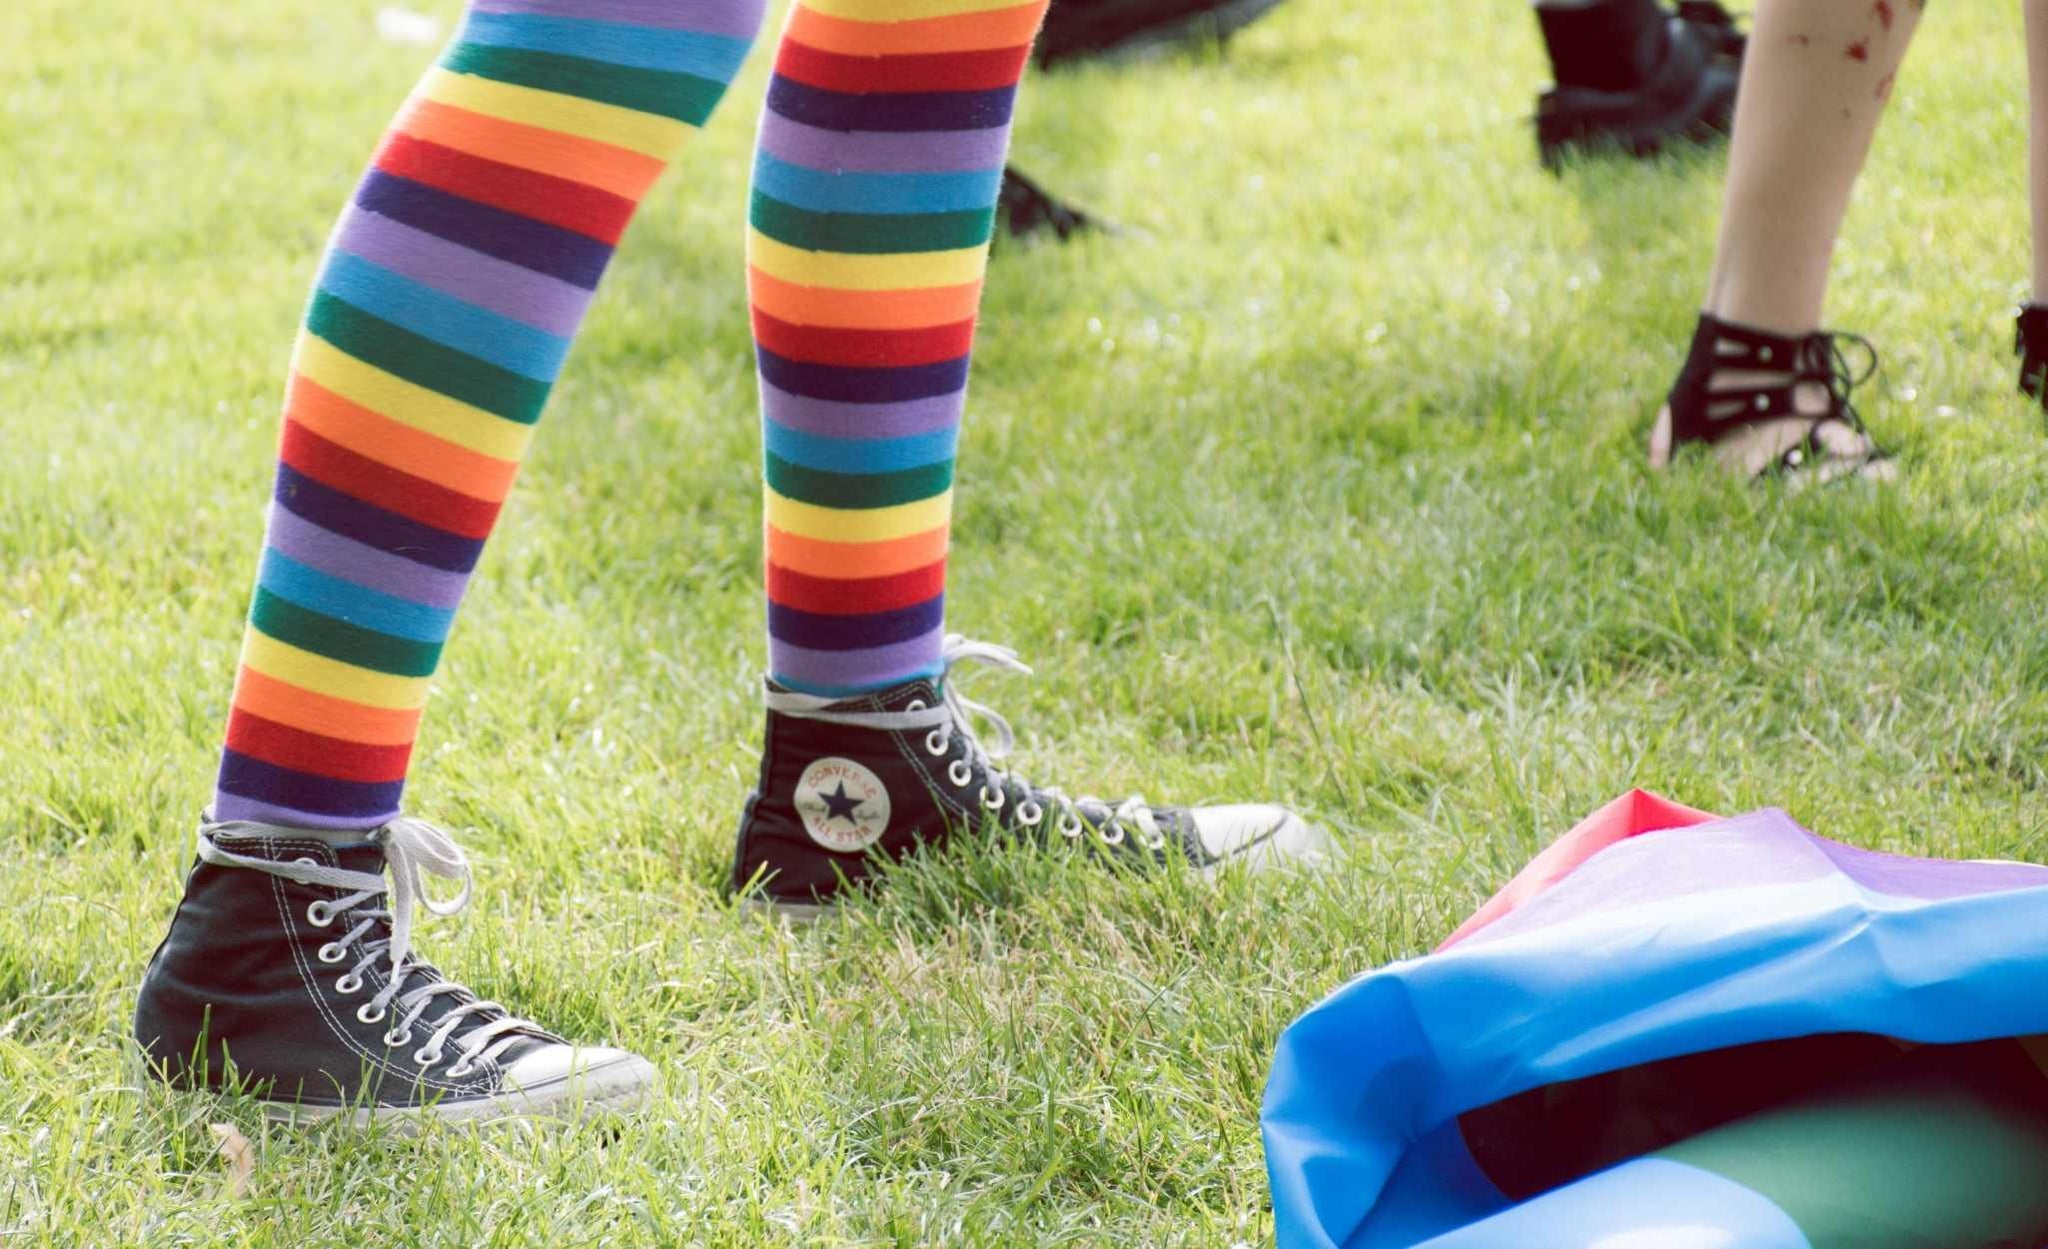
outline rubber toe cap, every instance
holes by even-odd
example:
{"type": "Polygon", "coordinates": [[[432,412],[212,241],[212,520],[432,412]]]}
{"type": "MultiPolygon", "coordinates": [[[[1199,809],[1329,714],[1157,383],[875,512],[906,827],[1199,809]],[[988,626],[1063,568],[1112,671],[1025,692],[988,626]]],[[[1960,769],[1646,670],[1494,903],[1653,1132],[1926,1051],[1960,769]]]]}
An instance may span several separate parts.
{"type": "Polygon", "coordinates": [[[1203,851],[1214,860],[1217,868],[1240,865],[1249,870],[1266,870],[1289,866],[1312,866],[1329,856],[1332,847],[1327,832],[1286,808],[1275,804],[1235,804],[1197,808],[1190,812],[1203,851]]]}

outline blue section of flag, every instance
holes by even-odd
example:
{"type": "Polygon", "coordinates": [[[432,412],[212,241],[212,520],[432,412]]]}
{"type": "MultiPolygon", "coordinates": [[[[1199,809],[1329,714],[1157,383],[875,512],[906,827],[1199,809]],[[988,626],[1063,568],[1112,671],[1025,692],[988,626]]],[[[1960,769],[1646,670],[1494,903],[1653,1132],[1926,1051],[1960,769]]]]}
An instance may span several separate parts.
{"type": "MultiPolygon", "coordinates": [[[[1509,1203],[1486,1183],[1456,1137],[1456,1116],[1530,1089],[1728,1047],[1830,1033],[1866,1033],[1934,1044],[2048,1033],[2048,994],[2013,989],[2048,981],[2048,868],[1904,859],[1859,852],[1813,836],[1778,810],[1634,837],[1609,846],[1512,912],[1452,948],[1361,975],[1288,1027],[1277,1048],[1261,1118],[1281,1249],[1413,1249],[1499,1213],[1509,1203]]],[[[1555,1243],[1598,1243],[1597,1226],[1585,1225],[1582,1240],[1555,1243]]]]}

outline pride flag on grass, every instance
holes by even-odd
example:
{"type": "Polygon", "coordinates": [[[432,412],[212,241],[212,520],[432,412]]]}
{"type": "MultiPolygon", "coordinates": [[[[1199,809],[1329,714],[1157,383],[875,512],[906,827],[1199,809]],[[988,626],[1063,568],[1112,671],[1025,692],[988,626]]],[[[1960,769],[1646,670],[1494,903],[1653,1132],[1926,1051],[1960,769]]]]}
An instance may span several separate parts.
{"type": "Polygon", "coordinates": [[[1776,809],[1724,820],[1639,791],[1608,805],[1546,850],[1434,953],[1360,976],[1311,1009],[1281,1036],[1261,1118],[1281,1249],[1885,1249],[2048,1245],[2048,1045],[2034,1038],[2048,1032],[2048,868],[2021,864],[1917,860],[1862,851],[1814,836],[1776,809]]]}

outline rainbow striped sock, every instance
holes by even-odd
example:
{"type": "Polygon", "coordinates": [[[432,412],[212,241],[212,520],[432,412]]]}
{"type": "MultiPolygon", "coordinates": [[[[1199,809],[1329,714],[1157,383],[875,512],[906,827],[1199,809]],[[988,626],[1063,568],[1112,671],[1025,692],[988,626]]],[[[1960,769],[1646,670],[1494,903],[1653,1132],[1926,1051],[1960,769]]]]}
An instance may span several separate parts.
{"type": "Polygon", "coordinates": [[[460,33],[403,108],[335,231],[293,359],[275,495],[218,778],[215,817],[325,828],[375,827],[395,815],[430,678],[468,580],[593,292],[636,205],[689,135],[704,123],[745,56],[761,19],[762,0],[473,0],[460,33]]]}
{"type": "Polygon", "coordinates": [[[982,0],[797,0],[781,39],[757,149],[748,241],[749,279],[764,418],[768,613],[772,676],[783,685],[817,694],[844,695],[938,673],[953,464],[974,326],[1017,83],[1046,6],[982,0]]]}

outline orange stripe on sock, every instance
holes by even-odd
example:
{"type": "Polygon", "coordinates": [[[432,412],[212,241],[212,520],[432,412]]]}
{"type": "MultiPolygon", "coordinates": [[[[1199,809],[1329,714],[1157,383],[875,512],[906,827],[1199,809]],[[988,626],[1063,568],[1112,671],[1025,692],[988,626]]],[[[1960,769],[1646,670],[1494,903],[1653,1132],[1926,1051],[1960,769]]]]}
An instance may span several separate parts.
{"type": "Polygon", "coordinates": [[[896,539],[872,543],[839,543],[797,536],[767,525],[767,560],[773,566],[810,576],[843,579],[865,579],[897,575],[923,568],[947,558],[949,530],[944,526],[896,539]]]}
{"type": "Polygon", "coordinates": [[[794,6],[784,37],[817,49],[853,55],[900,55],[1007,48],[1028,44],[1035,38],[1046,6],[1037,2],[1001,9],[901,22],[864,22],[826,15],[802,5],[794,6]]]}
{"type": "Polygon", "coordinates": [[[421,711],[376,708],[304,690],[241,666],[233,705],[256,716],[297,729],[367,745],[393,746],[410,744],[416,737],[421,711]]]}
{"type": "Polygon", "coordinates": [[[415,96],[399,116],[395,127],[416,138],[512,166],[579,182],[632,200],[639,200],[661,173],[665,163],[653,157],[586,138],[485,115],[415,96]]]}
{"type": "Polygon", "coordinates": [[[403,472],[487,502],[503,502],[519,467],[517,462],[493,458],[456,445],[353,403],[295,372],[287,395],[286,416],[334,443],[403,472]]]}
{"type": "Polygon", "coordinates": [[[790,324],[869,329],[914,329],[953,324],[973,318],[977,314],[981,285],[979,281],[956,285],[892,290],[846,290],[806,286],[778,279],[756,267],[749,267],[749,292],[753,308],[790,324]]]}

